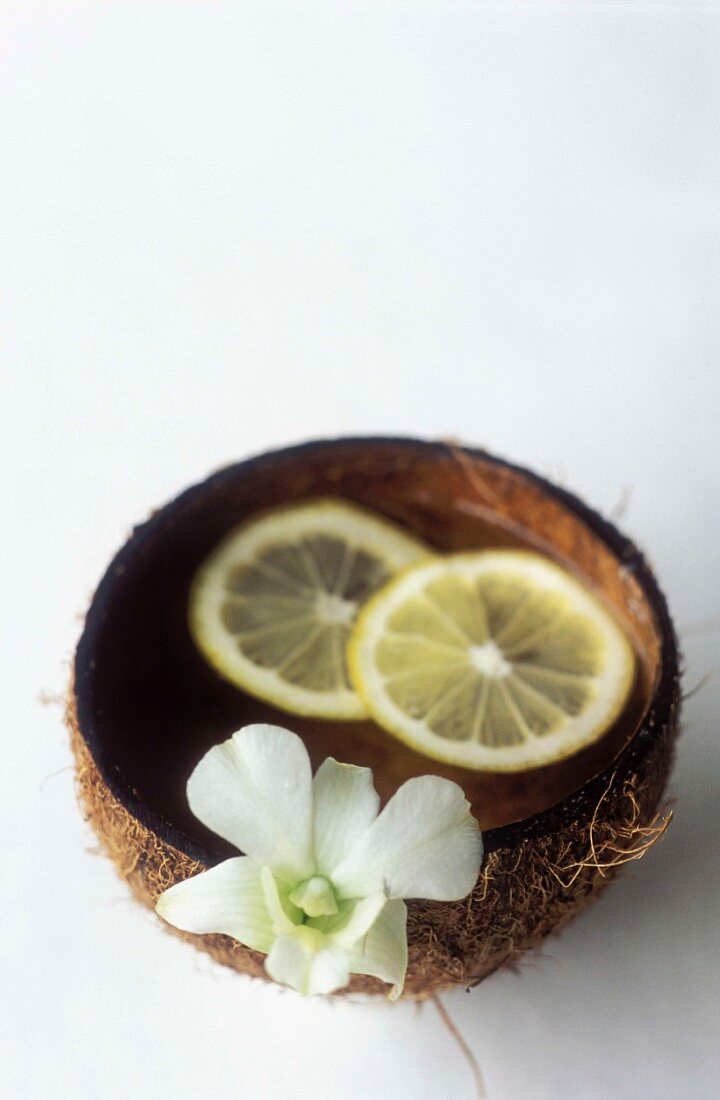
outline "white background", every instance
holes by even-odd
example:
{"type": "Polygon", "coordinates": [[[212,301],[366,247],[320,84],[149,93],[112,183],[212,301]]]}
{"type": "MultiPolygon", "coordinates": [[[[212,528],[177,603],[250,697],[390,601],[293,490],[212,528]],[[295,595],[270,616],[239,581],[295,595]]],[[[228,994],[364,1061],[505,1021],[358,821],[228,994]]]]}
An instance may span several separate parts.
{"type": "MultiPolygon", "coordinates": [[[[40,691],[63,692],[81,613],[104,567],[134,521],[221,463],[291,441],[346,432],[461,436],[556,477],[607,513],[631,490],[624,526],[649,551],[682,632],[689,689],[718,666],[719,560],[720,10],[715,5],[406,3],[89,3],[1,3],[0,72],[3,534],[0,543],[3,666],[0,1094],[12,1098],[214,1098],[471,1098],[472,1077],[433,1007],[312,1003],[222,970],[163,932],[153,915],[134,904],[109,863],[88,853],[92,840],[77,811],[60,708],[39,703],[40,691]]],[[[688,702],[675,776],[676,817],[668,836],[588,913],[514,973],[499,973],[471,994],[447,995],[446,1004],[482,1064],[491,1100],[685,1100],[718,1096],[718,816],[720,676],[688,702]]]]}

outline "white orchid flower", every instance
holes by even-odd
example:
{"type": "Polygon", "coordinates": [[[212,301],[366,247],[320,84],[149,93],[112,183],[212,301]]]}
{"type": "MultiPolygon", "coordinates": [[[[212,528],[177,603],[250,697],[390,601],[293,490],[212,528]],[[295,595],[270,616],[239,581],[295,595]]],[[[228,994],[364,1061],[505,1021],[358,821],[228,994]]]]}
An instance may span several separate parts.
{"type": "Polygon", "coordinates": [[[250,725],[208,751],[193,772],[186,786],[190,808],[197,818],[244,853],[167,889],[157,900],[157,912],[176,928],[195,933],[224,933],[266,956],[265,967],[270,977],[306,995],[330,993],[348,984],[350,973],[374,976],[393,985],[391,997],[400,996],[407,966],[406,905],[402,899],[460,900],[473,890],[483,854],[480,831],[460,786],[436,776],[409,779],[380,811],[371,770],[326,759],[313,778],[308,754],[299,736],[272,725],[250,725]]]}

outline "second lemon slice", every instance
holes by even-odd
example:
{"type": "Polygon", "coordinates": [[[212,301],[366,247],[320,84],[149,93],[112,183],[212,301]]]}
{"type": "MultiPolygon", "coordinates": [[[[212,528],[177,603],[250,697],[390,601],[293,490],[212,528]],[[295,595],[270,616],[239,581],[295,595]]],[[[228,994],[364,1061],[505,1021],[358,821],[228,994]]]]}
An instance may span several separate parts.
{"type": "Polygon", "coordinates": [[[617,718],[628,696],[634,675],[634,653],[623,632],[602,605],[571,575],[541,555],[522,551],[482,551],[436,559],[414,566],[386,585],[363,609],[350,642],[349,661],[352,679],[376,721],[418,751],[442,761],[479,770],[510,772],[537,767],[569,756],[600,737],[617,718]]]}
{"type": "Polygon", "coordinates": [[[330,718],[356,719],[368,713],[350,682],[346,666],[346,644],[358,610],[370,594],[400,569],[430,554],[429,549],[387,519],[339,499],[321,498],[275,509],[253,518],[230,533],[199,569],[191,590],[189,618],[194,640],[212,666],[234,684],[288,712],[330,718]]]}

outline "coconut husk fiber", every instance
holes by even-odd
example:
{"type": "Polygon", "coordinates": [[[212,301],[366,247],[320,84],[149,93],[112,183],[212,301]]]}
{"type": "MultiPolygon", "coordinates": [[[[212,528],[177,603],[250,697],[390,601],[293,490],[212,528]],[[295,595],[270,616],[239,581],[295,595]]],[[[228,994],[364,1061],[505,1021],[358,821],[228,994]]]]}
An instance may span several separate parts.
{"type": "MultiPolygon", "coordinates": [[[[226,858],[233,850],[193,818],[185,802],[186,778],[205,751],[248,722],[269,721],[292,728],[304,738],[315,768],[327,756],[371,767],[383,802],[410,776],[431,772],[461,783],[483,828],[486,853],[476,890],[460,903],[409,901],[407,998],[424,998],[453,985],[474,985],[502,964],[514,961],[581,911],[628,861],[640,859],[665,831],[670,819],[662,804],[677,735],[680,692],[676,639],[664,598],[642,554],[629,540],[570,493],[525,470],[481,452],[442,443],[389,439],[340,439],[285,449],[228,467],[178,497],[135,530],[110,565],[93,598],[77,650],[67,712],[82,808],[107,852],[137,898],[150,906],[165,888],[226,858]],[[622,622],[637,651],[637,680],[626,713],[601,741],[561,764],[514,776],[483,774],[452,768],[421,757],[370,722],[336,723],[285,715],[222,681],[195,650],[186,625],[188,588],[197,567],[228,530],[257,511],[304,497],[330,495],[351,499],[402,523],[440,550],[526,545],[548,553],[588,582],[622,622]]],[[[198,936],[176,933],[240,972],[266,980],[262,956],[222,935],[198,936]]],[[[346,993],[386,993],[388,987],[374,979],[354,975],[346,993]]]]}

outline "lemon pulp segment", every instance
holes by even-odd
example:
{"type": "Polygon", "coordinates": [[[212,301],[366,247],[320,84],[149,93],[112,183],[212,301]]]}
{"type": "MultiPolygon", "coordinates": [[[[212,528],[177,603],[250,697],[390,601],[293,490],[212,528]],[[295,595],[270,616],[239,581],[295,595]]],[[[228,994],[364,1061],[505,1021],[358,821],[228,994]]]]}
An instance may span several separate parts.
{"type": "Polygon", "coordinates": [[[625,634],[597,599],[566,571],[536,553],[510,550],[460,554],[415,565],[387,584],[362,610],[350,643],[349,658],[352,679],[376,721],[423,754],[457,765],[487,771],[519,771],[561,760],[599,738],[618,717],[628,697],[634,674],[634,654],[625,634]]]}
{"type": "Polygon", "coordinates": [[[428,555],[427,547],[389,521],[339,499],[322,498],[282,507],[254,518],[232,531],[200,568],[193,583],[190,600],[190,628],[198,646],[212,666],[235,685],[290,712],[332,718],[358,719],[367,713],[348,677],[345,648],[358,611],[369,595],[399,569],[428,555]]]}

